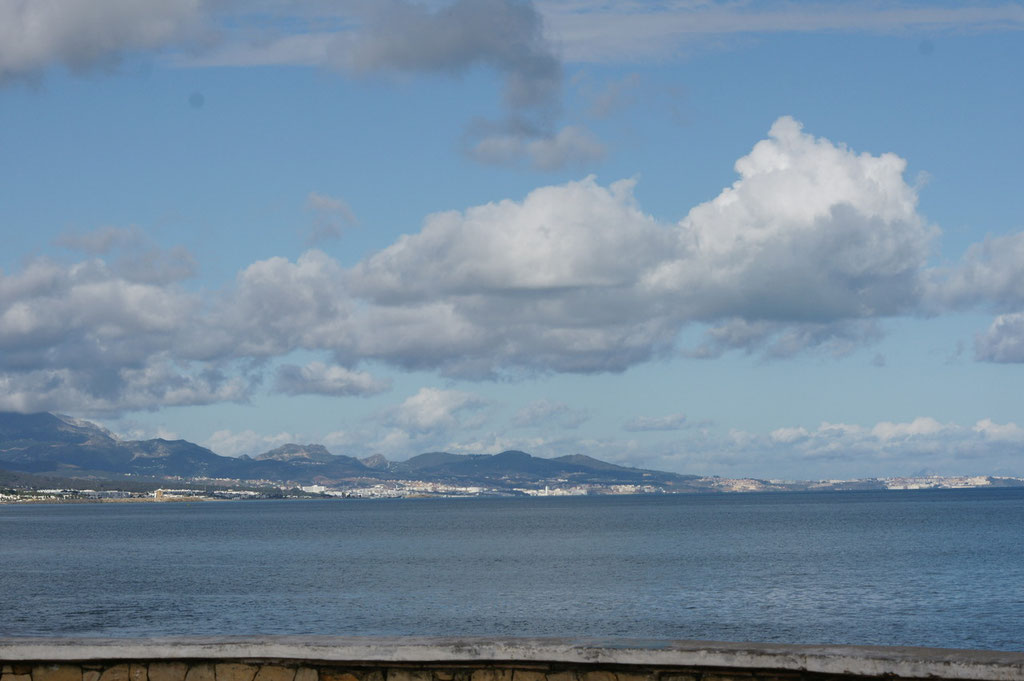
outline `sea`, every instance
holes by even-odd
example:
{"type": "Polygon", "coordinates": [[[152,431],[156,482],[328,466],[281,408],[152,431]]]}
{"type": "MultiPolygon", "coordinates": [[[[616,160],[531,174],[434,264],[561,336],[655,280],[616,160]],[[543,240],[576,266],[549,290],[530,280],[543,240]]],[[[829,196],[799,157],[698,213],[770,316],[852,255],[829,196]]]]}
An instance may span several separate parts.
{"type": "Polygon", "coordinates": [[[0,636],[118,637],[269,634],[613,637],[820,644],[898,645],[1024,651],[1024,488],[869,492],[780,493],[598,497],[268,501],[0,505],[0,636]]]}

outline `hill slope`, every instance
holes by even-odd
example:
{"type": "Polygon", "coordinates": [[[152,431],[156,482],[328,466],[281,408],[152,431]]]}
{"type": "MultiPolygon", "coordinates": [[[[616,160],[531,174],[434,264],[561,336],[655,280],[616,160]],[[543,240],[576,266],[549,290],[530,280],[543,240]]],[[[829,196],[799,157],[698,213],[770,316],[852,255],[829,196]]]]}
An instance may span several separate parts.
{"type": "Polygon", "coordinates": [[[394,463],[377,454],[362,461],[352,457],[332,454],[323,446],[315,444],[287,444],[254,457],[224,457],[187,440],[154,439],[138,441],[120,440],[104,429],[89,422],[47,413],[21,414],[0,411],[0,469],[25,473],[104,479],[143,478],[220,478],[304,483],[375,479],[440,481],[497,487],[554,482],[573,484],[654,484],[684,489],[696,477],[624,467],[577,454],[547,460],[515,449],[492,455],[427,452],[404,461],[394,463]]]}

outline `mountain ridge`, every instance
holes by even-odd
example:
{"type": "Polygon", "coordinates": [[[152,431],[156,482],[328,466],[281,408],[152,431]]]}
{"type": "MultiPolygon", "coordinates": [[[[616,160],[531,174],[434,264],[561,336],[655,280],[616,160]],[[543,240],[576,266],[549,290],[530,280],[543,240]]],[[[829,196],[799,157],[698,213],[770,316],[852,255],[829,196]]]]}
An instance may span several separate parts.
{"type": "Polygon", "coordinates": [[[328,451],[322,444],[307,444],[303,445],[292,443],[288,443],[258,455],[251,458],[258,461],[269,460],[285,461],[304,460],[315,462],[324,463],[333,461],[335,456],[328,451]]]}
{"type": "Polygon", "coordinates": [[[708,477],[626,467],[578,453],[550,458],[537,457],[515,449],[493,454],[457,454],[437,451],[420,453],[404,461],[390,461],[380,453],[362,459],[331,453],[324,445],[288,443],[254,456],[226,457],[185,439],[120,440],[115,434],[89,421],[45,412],[30,414],[0,411],[0,480],[33,479],[134,482],[211,485],[301,486],[318,485],[322,489],[356,490],[361,488],[425,490],[486,488],[488,494],[547,494],[549,485],[560,493],[638,493],[694,493],[908,489],[936,487],[1024,487],[1024,478],[989,476],[947,476],[942,481],[917,476],[826,481],[780,481],[708,477]]]}
{"type": "Polygon", "coordinates": [[[349,456],[334,454],[322,445],[288,443],[251,457],[227,457],[187,440],[121,440],[102,427],[85,420],[43,412],[34,414],[0,412],[0,469],[26,473],[105,479],[137,476],[152,479],[166,478],[255,480],[294,483],[331,483],[356,480],[414,480],[509,487],[555,480],[569,484],[638,484],[680,485],[700,477],[619,466],[579,454],[553,458],[538,457],[515,449],[495,454],[458,454],[437,451],[418,454],[404,461],[390,461],[380,453],[362,460],[349,456]]]}

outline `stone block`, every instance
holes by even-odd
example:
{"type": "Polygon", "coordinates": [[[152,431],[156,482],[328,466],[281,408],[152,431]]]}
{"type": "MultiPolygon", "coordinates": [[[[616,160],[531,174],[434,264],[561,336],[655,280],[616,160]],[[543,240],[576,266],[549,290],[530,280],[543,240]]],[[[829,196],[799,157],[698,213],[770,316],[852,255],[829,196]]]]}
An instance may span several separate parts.
{"type": "Polygon", "coordinates": [[[206,663],[192,665],[188,670],[185,677],[185,681],[215,681],[215,675],[213,665],[206,663]]]}
{"type": "Polygon", "coordinates": [[[148,681],[148,670],[146,664],[136,663],[131,663],[129,666],[129,681],[148,681]]]}
{"type": "Polygon", "coordinates": [[[99,681],[101,675],[101,671],[93,669],[91,670],[84,670],[82,676],[82,681],[99,681]]]}
{"type": "Polygon", "coordinates": [[[576,676],[575,672],[569,671],[563,671],[559,672],[550,672],[546,675],[547,681],[576,681],[576,676]]]}
{"type": "Polygon", "coordinates": [[[480,669],[472,671],[471,681],[512,681],[513,670],[507,669],[500,669],[491,668],[487,669],[480,669]]]}
{"type": "Polygon", "coordinates": [[[215,673],[216,681],[253,681],[258,669],[255,665],[251,665],[238,663],[220,663],[215,665],[215,673]]]}
{"type": "Polygon", "coordinates": [[[317,670],[309,667],[301,667],[296,670],[294,681],[319,681],[317,670]]]}
{"type": "Polygon", "coordinates": [[[433,675],[431,671],[410,669],[388,669],[386,676],[387,681],[433,681],[433,675]]]}
{"type": "Polygon", "coordinates": [[[595,670],[591,671],[586,671],[578,674],[578,681],[618,681],[616,673],[604,670],[595,670]]]}
{"type": "Polygon", "coordinates": [[[702,674],[702,681],[753,681],[755,677],[752,673],[734,672],[730,672],[726,673],[708,673],[702,674]]]}
{"type": "Polygon", "coordinates": [[[32,677],[33,681],[82,681],[82,671],[80,666],[68,664],[52,664],[48,665],[39,665],[32,668],[32,677]]]}
{"type": "Polygon", "coordinates": [[[8,664],[3,664],[5,665],[0,665],[0,675],[7,674],[14,674],[12,666],[8,664]]]}
{"type": "Polygon", "coordinates": [[[296,671],[294,668],[286,667],[278,665],[262,665],[256,674],[255,681],[293,681],[295,677],[296,671]]]}
{"type": "Polygon", "coordinates": [[[527,670],[515,670],[513,674],[513,681],[547,681],[547,676],[544,672],[527,670]]]}
{"type": "Polygon", "coordinates": [[[100,677],[100,681],[129,681],[129,664],[120,664],[104,669],[100,677]]]}
{"type": "Polygon", "coordinates": [[[359,681],[359,678],[350,672],[336,668],[323,668],[319,670],[319,681],[359,681]]]}
{"type": "Polygon", "coordinates": [[[383,670],[377,669],[373,669],[362,674],[362,681],[384,681],[385,678],[383,670]]]}
{"type": "Polygon", "coordinates": [[[448,670],[433,670],[433,678],[437,681],[454,681],[455,675],[454,671],[448,670]]]}
{"type": "Polygon", "coordinates": [[[180,662],[154,662],[149,665],[148,675],[150,681],[184,681],[188,668],[187,664],[180,662]]]}
{"type": "Polygon", "coordinates": [[[32,678],[30,674],[17,674],[5,672],[0,675],[0,681],[32,681],[32,678]]]}
{"type": "Polygon", "coordinates": [[[755,678],[752,673],[734,672],[730,672],[726,673],[708,673],[702,674],[702,681],[751,681],[755,678]]]}

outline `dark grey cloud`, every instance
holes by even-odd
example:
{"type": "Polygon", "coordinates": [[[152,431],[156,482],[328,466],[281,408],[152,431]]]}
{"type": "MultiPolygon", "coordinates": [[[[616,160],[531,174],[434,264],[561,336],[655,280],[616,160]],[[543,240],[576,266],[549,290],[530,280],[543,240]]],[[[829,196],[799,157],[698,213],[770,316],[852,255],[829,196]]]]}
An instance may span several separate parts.
{"type": "Polygon", "coordinates": [[[928,278],[928,308],[931,313],[980,309],[997,313],[991,325],[975,337],[975,356],[977,360],[1004,363],[1024,363],[1024,243],[1024,233],[986,237],[982,242],[970,246],[961,260],[957,263],[930,271],[928,278]]]}
{"type": "Polygon", "coordinates": [[[201,31],[205,22],[205,8],[202,0],[90,0],[86,2],[21,2],[15,1],[0,2],[0,82],[8,78],[29,77],[44,70],[55,63],[62,63],[72,70],[78,71],[111,65],[127,52],[159,50],[167,46],[178,44],[201,31]]]}
{"type": "Polygon", "coordinates": [[[716,358],[730,351],[743,351],[748,353],[760,353],[767,358],[779,359],[793,357],[809,350],[814,350],[835,357],[845,356],[857,349],[880,341],[883,335],[876,319],[843,319],[826,322],[796,322],[785,320],[746,319],[737,317],[717,323],[706,330],[702,342],[694,348],[683,351],[689,356],[703,359],[716,358]]]}
{"type": "Polygon", "coordinates": [[[87,415],[108,415],[137,410],[149,410],[170,406],[182,406],[247,401],[259,382],[236,371],[229,372],[209,367],[184,368],[180,362],[171,361],[165,357],[154,357],[140,367],[72,367],[23,371],[0,370],[0,409],[26,412],[47,411],[67,411],[87,415]]]}
{"type": "Polygon", "coordinates": [[[503,78],[503,100],[507,114],[499,121],[476,121],[468,127],[464,144],[468,156],[488,164],[514,165],[524,161],[537,170],[552,171],[575,165],[587,166],[603,159],[607,149],[591,132],[578,125],[554,126],[562,105],[562,62],[545,36],[542,16],[532,2],[521,0],[461,0],[441,6],[395,0],[374,4],[356,31],[335,37],[330,52],[334,65],[358,74],[387,72],[463,74],[476,67],[491,68],[503,78]]]}
{"type": "Polygon", "coordinates": [[[18,273],[0,277],[0,408],[23,410],[65,410],[91,414],[177,405],[246,400],[256,383],[228,359],[225,363],[195,362],[189,355],[191,335],[207,324],[201,301],[166,279],[150,277],[131,278],[96,259],[67,266],[50,260],[34,260],[18,273]]]}
{"type": "Polygon", "coordinates": [[[472,158],[483,163],[498,165],[514,165],[525,159],[535,170],[556,171],[569,166],[585,167],[603,159],[608,149],[589,131],[581,126],[569,125],[553,133],[508,129],[501,129],[481,137],[470,137],[467,152],[472,158]]]}
{"type": "Polygon", "coordinates": [[[978,360],[1002,363],[1024,363],[1024,313],[1011,313],[997,316],[987,330],[978,334],[975,340],[975,355],[978,360]]]}
{"type": "Polygon", "coordinates": [[[937,308],[984,306],[1004,311],[1024,309],[1024,247],[1024,233],[990,236],[981,242],[970,246],[961,261],[952,266],[935,270],[930,277],[930,295],[937,308]]]}
{"type": "Polygon", "coordinates": [[[407,72],[442,72],[461,74],[476,66],[487,66],[499,72],[504,79],[504,101],[511,110],[542,109],[557,106],[562,80],[561,63],[544,37],[542,18],[532,3],[520,0],[460,0],[437,8],[417,3],[392,0],[376,4],[356,36],[338,56],[343,65],[359,73],[386,71],[407,72]]]}
{"type": "Polygon", "coordinates": [[[144,231],[135,226],[126,228],[107,226],[95,230],[66,232],[55,239],[54,244],[70,250],[95,256],[107,256],[104,266],[109,266],[113,272],[131,282],[159,284],[176,282],[190,278],[196,274],[197,264],[193,254],[183,247],[164,248],[152,241],[144,231]]]}

